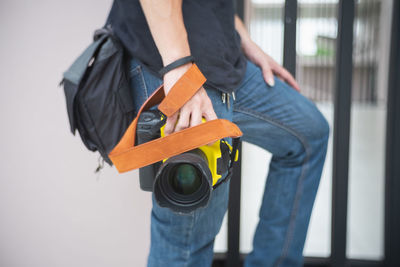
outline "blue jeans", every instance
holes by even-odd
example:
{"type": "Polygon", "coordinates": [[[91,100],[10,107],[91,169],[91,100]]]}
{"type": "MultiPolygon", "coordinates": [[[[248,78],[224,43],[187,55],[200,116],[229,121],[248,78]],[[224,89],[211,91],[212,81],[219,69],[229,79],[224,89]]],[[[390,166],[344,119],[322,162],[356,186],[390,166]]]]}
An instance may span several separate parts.
{"type": "MultiPolygon", "coordinates": [[[[259,222],[254,236],[253,250],[245,260],[245,267],[288,266],[302,266],[303,260],[302,253],[310,217],[318,186],[325,158],[329,133],[328,123],[318,110],[314,104],[278,78],[275,78],[275,87],[266,85],[259,67],[248,61],[245,77],[236,92],[236,100],[231,99],[229,108],[221,99],[221,92],[205,87],[218,117],[231,120],[239,126],[243,133],[243,140],[261,147],[273,153],[259,216],[259,222]]],[[[228,203],[229,183],[225,183],[213,191],[208,206],[187,214],[178,214],[159,206],[153,198],[153,207],[151,215],[151,245],[147,266],[163,266],[174,267],[193,266],[198,267],[211,266],[213,255],[213,245],[215,237],[219,231],[228,203]]],[[[136,112],[150,94],[162,84],[162,80],[154,76],[134,58],[130,62],[130,76],[136,112]]],[[[251,182],[251,177],[243,177],[246,181],[251,182]]]]}

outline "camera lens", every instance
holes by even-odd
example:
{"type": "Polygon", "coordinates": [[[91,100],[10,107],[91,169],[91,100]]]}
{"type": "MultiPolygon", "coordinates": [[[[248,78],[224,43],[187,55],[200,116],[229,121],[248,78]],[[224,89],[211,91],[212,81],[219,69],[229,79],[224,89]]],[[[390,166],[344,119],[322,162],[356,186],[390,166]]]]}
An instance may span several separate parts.
{"type": "Polygon", "coordinates": [[[176,193],[183,195],[190,195],[197,191],[200,187],[202,183],[202,176],[197,168],[190,164],[185,163],[181,164],[175,166],[171,172],[171,176],[168,177],[169,184],[176,193]]]}
{"type": "Polygon", "coordinates": [[[197,208],[205,206],[208,202],[212,188],[212,175],[208,166],[207,156],[199,149],[195,149],[172,157],[161,164],[154,181],[154,195],[157,202],[160,206],[170,208],[175,211],[180,212],[189,212],[194,210],[197,208]]]}

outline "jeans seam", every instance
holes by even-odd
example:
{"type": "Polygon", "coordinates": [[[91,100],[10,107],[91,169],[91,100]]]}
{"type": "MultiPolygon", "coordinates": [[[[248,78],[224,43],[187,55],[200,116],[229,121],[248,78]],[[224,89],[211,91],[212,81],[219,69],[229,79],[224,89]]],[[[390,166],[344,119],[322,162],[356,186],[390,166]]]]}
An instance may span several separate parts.
{"type": "Polygon", "coordinates": [[[131,75],[131,76],[136,74],[133,73],[137,71],[136,70],[140,68],[140,65],[137,65],[133,67],[130,67],[129,72],[131,75]]]}
{"type": "Polygon", "coordinates": [[[308,162],[310,158],[310,150],[308,142],[306,142],[304,138],[293,129],[266,115],[255,112],[252,110],[246,109],[239,107],[234,107],[234,111],[246,114],[260,119],[273,124],[291,133],[294,137],[298,138],[300,142],[303,146],[305,150],[306,155],[303,161],[302,168],[299,179],[297,184],[296,191],[291,213],[289,221],[288,229],[286,235],[284,244],[283,249],[279,258],[274,266],[280,266],[284,258],[287,256],[291,240],[293,239],[294,228],[294,224],[296,216],[298,209],[299,202],[301,195],[301,189],[303,184],[303,180],[306,172],[308,168],[308,162]]]}
{"type": "MultiPolygon", "coordinates": [[[[186,235],[187,239],[185,243],[186,248],[187,247],[190,246],[190,241],[192,232],[193,232],[193,228],[195,219],[195,215],[194,213],[189,215],[191,218],[191,225],[190,223],[188,234],[186,235]]],[[[190,256],[190,247],[189,247],[187,251],[186,249],[184,254],[185,258],[185,262],[183,267],[188,267],[190,256]]]]}
{"type": "Polygon", "coordinates": [[[143,90],[145,97],[145,99],[148,99],[148,92],[146,83],[144,77],[142,67],[141,65],[138,65],[130,69],[130,78],[132,79],[137,75],[139,75],[141,84],[141,89],[143,90]]]}
{"type": "Polygon", "coordinates": [[[148,92],[146,83],[144,77],[142,69],[142,68],[139,64],[140,76],[143,86],[143,88],[145,95],[145,99],[148,99],[148,92]]]}

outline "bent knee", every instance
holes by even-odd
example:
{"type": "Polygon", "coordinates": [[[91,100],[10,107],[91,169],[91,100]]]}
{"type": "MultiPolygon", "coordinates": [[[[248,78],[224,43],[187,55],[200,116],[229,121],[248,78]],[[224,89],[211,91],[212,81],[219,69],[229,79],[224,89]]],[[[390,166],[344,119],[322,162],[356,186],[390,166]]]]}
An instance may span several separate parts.
{"type": "Polygon", "coordinates": [[[308,130],[309,133],[307,135],[309,140],[313,142],[318,141],[325,143],[328,141],[330,133],[330,127],[328,122],[321,112],[316,108],[315,111],[312,116],[311,120],[312,122],[308,130]]]}

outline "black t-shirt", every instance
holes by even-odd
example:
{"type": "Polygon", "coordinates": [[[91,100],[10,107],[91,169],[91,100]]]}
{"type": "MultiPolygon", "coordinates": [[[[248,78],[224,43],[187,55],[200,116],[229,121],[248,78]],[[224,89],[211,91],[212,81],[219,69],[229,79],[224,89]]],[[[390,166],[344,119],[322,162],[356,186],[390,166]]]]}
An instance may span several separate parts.
{"type": "MultiPolygon", "coordinates": [[[[207,79],[206,86],[225,92],[229,93],[235,90],[241,81],[244,75],[246,67],[246,60],[240,45],[240,37],[234,26],[234,5],[232,0],[183,0],[182,10],[185,27],[187,31],[190,49],[197,65],[207,79]]],[[[131,56],[135,57],[145,65],[154,75],[161,76],[157,73],[163,66],[162,60],[151,34],[141,6],[138,0],[114,0],[114,2],[106,23],[111,24],[115,34],[120,40],[131,56]]]]}

